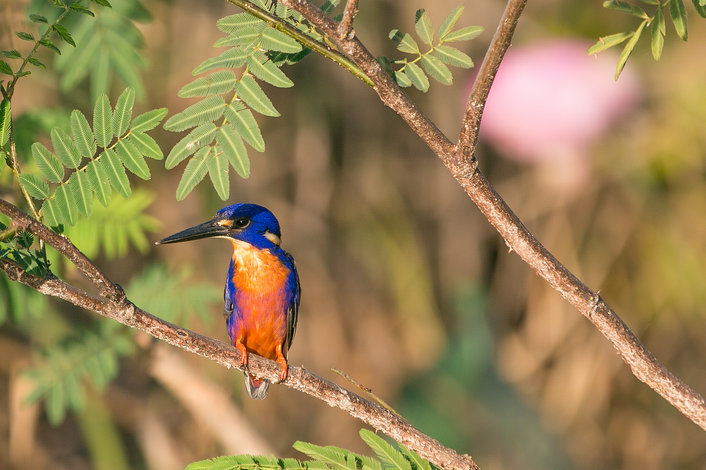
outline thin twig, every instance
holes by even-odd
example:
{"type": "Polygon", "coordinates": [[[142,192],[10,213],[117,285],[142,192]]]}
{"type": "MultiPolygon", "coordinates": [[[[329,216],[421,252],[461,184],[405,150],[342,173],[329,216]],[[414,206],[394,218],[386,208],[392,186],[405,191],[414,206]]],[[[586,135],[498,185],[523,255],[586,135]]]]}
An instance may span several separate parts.
{"type": "MultiPolygon", "coordinates": [[[[611,343],[636,377],[652,388],[694,423],[706,430],[706,400],[666,369],[636,337],[615,312],[603,301],[596,305],[597,294],[584,284],[562,264],[531,234],[474,164],[457,160],[454,145],[417,107],[380,67],[375,59],[357,38],[350,39],[336,39],[338,47],[373,80],[375,90],[384,104],[394,110],[430,148],[444,164],[485,217],[499,233],[511,251],[515,252],[542,278],[593,323],[596,327],[611,343]]],[[[307,0],[281,0],[283,4],[299,12],[323,32],[335,38],[337,23],[323,14],[307,0]]],[[[512,17],[524,1],[509,0],[515,7],[506,9],[499,26],[516,22],[512,17]]]]}
{"type": "Polygon", "coordinates": [[[304,46],[335,62],[345,69],[349,71],[368,85],[372,87],[372,82],[360,68],[352,62],[344,55],[327,44],[320,42],[305,34],[290,25],[280,18],[246,0],[226,0],[229,2],[241,8],[248,13],[266,22],[274,28],[287,34],[298,41],[304,46]]]}
{"type": "MultiPolygon", "coordinates": [[[[0,259],[0,268],[13,280],[23,283],[46,295],[56,297],[149,334],[172,345],[214,361],[228,368],[242,369],[239,351],[230,345],[198,334],[158,318],[140,309],[125,298],[114,300],[97,298],[68,284],[52,275],[40,277],[27,273],[17,264],[6,259],[0,259]]],[[[390,411],[338,385],[321,378],[302,368],[290,365],[284,385],[308,394],[344,411],[405,445],[427,460],[449,469],[478,469],[470,457],[461,455],[421,432],[390,411]]],[[[92,267],[82,266],[82,270],[92,282],[100,285],[105,281],[114,286],[76,247],[6,201],[0,199],[0,211],[10,217],[16,225],[30,231],[70,259],[85,259],[92,267]]],[[[248,372],[256,377],[278,382],[281,371],[278,363],[251,354],[248,358],[248,372]]]]}
{"type": "Polygon", "coordinates": [[[346,3],[341,21],[339,24],[337,32],[340,39],[351,39],[354,37],[353,24],[354,19],[358,11],[358,0],[348,0],[346,3]]]}
{"type": "Polygon", "coordinates": [[[467,104],[464,118],[458,142],[456,146],[456,157],[461,162],[469,162],[475,158],[475,149],[483,111],[491,87],[499,67],[510,44],[517,24],[526,4],[527,0],[509,0],[505,10],[487,51],[473,85],[467,104]]]}

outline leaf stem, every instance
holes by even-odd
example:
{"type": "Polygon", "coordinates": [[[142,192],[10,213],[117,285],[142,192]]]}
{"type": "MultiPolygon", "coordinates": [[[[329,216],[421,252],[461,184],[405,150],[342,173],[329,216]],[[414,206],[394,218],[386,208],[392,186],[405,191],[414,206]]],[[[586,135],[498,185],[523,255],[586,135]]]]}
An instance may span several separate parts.
{"type": "Polygon", "coordinates": [[[11,99],[14,93],[15,86],[18,80],[23,76],[22,73],[29,62],[29,61],[39,48],[41,41],[46,40],[54,29],[53,28],[58,24],[69,14],[70,10],[67,6],[64,6],[64,10],[57,18],[52,25],[48,25],[47,29],[35,43],[32,49],[24,59],[18,70],[14,73],[12,81],[9,82],[7,86],[7,99],[11,99]]]}

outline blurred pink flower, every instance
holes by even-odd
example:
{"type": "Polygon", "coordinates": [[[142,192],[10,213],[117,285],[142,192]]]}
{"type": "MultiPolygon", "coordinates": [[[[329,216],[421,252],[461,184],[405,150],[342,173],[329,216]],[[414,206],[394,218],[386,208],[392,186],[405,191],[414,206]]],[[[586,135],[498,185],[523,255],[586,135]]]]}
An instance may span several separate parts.
{"type": "Polygon", "coordinates": [[[619,117],[634,106],[641,94],[636,76],[625,69],[617,82],[613,79],[617,56],[610,50],[592,57],[586,54],[589,42],[563,39],[510,48],[500,68],[490,93],[483,116],[480,137],[494,146],[508,158],[518,161],[569,163],[565,160],[582,160],[586,155],[590,145],[619,117]]]}

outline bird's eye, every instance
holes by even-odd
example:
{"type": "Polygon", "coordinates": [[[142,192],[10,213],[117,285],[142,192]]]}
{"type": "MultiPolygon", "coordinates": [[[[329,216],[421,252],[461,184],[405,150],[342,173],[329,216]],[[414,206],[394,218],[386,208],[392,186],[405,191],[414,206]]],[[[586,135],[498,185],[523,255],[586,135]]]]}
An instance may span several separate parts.
{"type": "Polygon", "coordinates": [[[241,229],[247,227],[250,223],[250,219],[246,217],[240,217],[236,219],[235,219],[233,223],[233,227],[236,228],[241,229]]]}

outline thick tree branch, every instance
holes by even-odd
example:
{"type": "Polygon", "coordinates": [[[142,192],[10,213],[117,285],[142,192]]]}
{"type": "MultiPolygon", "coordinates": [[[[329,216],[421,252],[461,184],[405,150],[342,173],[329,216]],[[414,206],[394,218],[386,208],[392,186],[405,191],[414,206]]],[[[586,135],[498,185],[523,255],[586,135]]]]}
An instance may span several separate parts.
{"type": "Polygon", "coordinates": [[[503,15],[484,58],[472,88],[467,104],[465,115],[456,149],[456,158],[462,162],[469,162],[475,158],[475,151],[482,115],[492,84],[505,54],[510,45],[517,24],[526,4],[527,0],[509,0],[503,15]]]}
{"type": "MultiPolygon", "coordinates": [[[[370,77],[374,84],[374,88],[383,103],[398,114],[440,159],[487,219],[499,233],[511,251],[515,252],[569,302],[588,318],[611,343],[636,377],[648,385],[697,425],[706,430],[706,404],[704,398],[671,373],[650,353],[612,309],[592,290],[584,284],[555,258],[527,229],[486,179],[469,156],[461,152],[462,159],[457,158],[458,153],[450,141],[418,108],[381,68],[375,59],[357,38],[339,38],[336,34],[338,23],[326,16],[307,0],[280,0],[283,4],[300,12],[321,31],[329,36],[346,55],[370,77]]],[[[478,78],[482,80],[477,86],[478,102],[474,103],[473,94],[469,103],[475,117],[465,118],[478,126],[489,87],[500,60],[511,40],[512,33],[526,0],[510,0],[500,23],[491,54],[487,59],[487,66],[478,78]]],[[[461,132],[473,152],[478,129],[461,132]]]]}
{"type": "MultiPolygon", "coordinates": [[[[212,360],[228,368],[242,369],[240,353],[230,345],[198,334],[158,318],[138,308],[125,297],[121,289],[106,277],[68,240],[58,235],[11,204],[0,198],[0,211],[10,217],[15,225],[31,232],[74,262],[90,280],[109,294],[120,292],[123,296],[113,299],[103,299],[94,297],[70,285],[50,274],[44,278],[26,273],[20,266],[6,259],[0,259],[0,267],[12,280],[20,282],[46,295],[56,297],[149,334],[158,339],[190,352],[212,360]]],[[[290,365],[287,380],[282,384],[317,398],[333,407],[337,407],[407,446],[429,461],[446,468],[463,469],[478,469],[470,456],[462,456],[421,432],[390,411],[344,388],[317,376],[303,368],[290,365]]],[[[281,371],[278,363],[251,354],[248,358],[248,371],[255,376],[277,382],[281,371]]]]}

